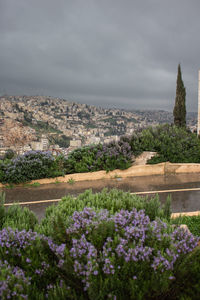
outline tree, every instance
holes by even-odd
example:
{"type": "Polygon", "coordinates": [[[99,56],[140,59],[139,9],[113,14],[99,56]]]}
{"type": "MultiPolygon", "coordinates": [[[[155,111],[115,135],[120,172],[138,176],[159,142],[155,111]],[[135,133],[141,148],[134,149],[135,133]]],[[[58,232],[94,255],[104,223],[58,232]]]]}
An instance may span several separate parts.
{"type": "Polygon", "coordinates": [[[173,112],[174,118],[174,124],[177,126],[182,127],[186,127],[186,108],[185,104],[186,92],[183,81],[182,82],[181,68],[179,63],[178,68],[177,80],[176,89],[176,93],[175,104],[173,112]]]}

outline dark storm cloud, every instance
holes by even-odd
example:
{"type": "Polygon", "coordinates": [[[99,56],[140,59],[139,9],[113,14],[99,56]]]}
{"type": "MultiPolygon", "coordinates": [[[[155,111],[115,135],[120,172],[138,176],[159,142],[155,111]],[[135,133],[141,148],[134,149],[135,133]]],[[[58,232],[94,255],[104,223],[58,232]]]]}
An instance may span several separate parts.
{"type": "Polygon", "coordinates": [[[198,39],[200,20],[199,16],[200,6],[200,0],[171,0],[167,1],[153,0],[84,0],[16,0],[0,0],[0,93],[15,94],[39,94],[57,96],[76,101],[103,106],[127,108],[162,109],[172,110],[174,103],[176,83],[177,65],[181,63],[183,79],[186,87],[187,97],[187,110],[197,110],[197,77],[199,66],[200,43],[198,39]]]}

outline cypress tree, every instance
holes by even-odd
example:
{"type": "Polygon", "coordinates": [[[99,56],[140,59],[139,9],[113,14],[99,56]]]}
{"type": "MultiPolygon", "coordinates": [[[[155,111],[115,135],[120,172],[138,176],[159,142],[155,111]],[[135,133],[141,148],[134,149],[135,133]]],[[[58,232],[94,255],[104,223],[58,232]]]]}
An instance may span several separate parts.
{"type": "Polygon", "coordinates": [[[186,127],[186,108],[185,104],[186,92],[183,81],[182,82],[182,77],[180,63],[178,66],[178,70],[176,86],[176,93],[175,104],[173,112],[174,118],[174,124],[177,126],[182,127],[186,127]]]}

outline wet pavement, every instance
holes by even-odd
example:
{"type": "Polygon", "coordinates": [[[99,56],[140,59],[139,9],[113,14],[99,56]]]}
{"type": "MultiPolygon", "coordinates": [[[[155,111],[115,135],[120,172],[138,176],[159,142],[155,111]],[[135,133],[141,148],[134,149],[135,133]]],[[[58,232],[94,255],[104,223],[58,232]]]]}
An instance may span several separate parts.
{"type": "MultiPolygon", "coordinates": [[[[158,191],[160,202],[164,203],[168,195],[171,195],[172,201],[172,212],[183,212],[200,210],[200,174],[182,174],[180,175],[167,175],[163,176],[159,175],[153,176],[123,178],[106,179],[91,181],[76,182],[73,184],[66,183],[48,184],[42,185],[38,187],[17,187],[10,189],[6,188],[2,189],[6,194],[6,203],[19,202],[28,202],[53,199],[59,199],[66,195],[71,194],[75,196],[83,192],[87,189],[92,189],[93,192],[99,192],[105,187],[109,189],[115,188],[134,193],[139,192],[158,191]],[[159,193],[159,191],[163,191],[168,190],[172,191],[170,192],[159,193]],[[199,188],[199,190],[191,191],[192,188],[199,188]],[[181,189],[188,189],[188,191],[181,191],[181,189]],[[172,190],[180,190],[175,192],[170,190],[172,190]]],[[[35,212],[40,220],[43,216],[46,207],[52,204],[52,202],[48,203],[38,203],[25,205],[35,212]]],[[[153,196],[156,194],[149,194],[148,198],[153,196]]]]}

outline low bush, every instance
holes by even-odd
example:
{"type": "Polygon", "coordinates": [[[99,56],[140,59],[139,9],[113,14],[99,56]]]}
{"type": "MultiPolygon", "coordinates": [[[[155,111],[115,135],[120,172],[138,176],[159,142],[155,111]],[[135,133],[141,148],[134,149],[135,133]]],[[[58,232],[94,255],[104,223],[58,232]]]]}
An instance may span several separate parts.
{"type": "Polygon", "coordinates": [[[19,156],[16,158],[11,160],[6,163],[6,162],[1,163],[0,167],[3,174],[2,182],[7,183],[17,183],[24,182],[36,179],[44,178],[49,177],[55,177],[60,175],[64,175],[63,163],[64,157],[62,156],[55,157],[48,151],[44,152],[40,151],[29,151],[24,154],[19,156]]]}
{"type": "Polygon", "coordinates": [[[141,136],[141,132],[139,131],[135,133],[131,136],[131,137],[129,141],[129,143],[131,147],[131,149],[133,153],[136,157],[141,154],[144,150],[144,148],[142,144],[140,136],[141,136]]]}
{"type": "Polygon", "coordinates": [[[22,208],[22,207],[16,204],[15,205],[9,206],[7,210],[6,211],[4,221],[2,227],[3,228],[7,228],[9,227],[14,229],[23,230],[23,229],[28,230],[34,230],[35,227],[38,222],[37,218],[33,212],[27,208],[26,207],[22,208]]]}
{"type": "Polygon", "coordinates": [[[15,158],[13,157],[17,154],[11,149],[8,149],[5,154],[4,157],[4,161],[6,159],[10,159],[15,158]]]}
{"type": "Polygon", "coordinates": [[[45,218],[42,219],[40,226],[38,230],[42,233],[53,238],[57,242],[63,242],[65,239],[65,229],[68,223],[68,217],[72,215],[76,211],[80,211],[84,209],[85,206],[90,207],[97,211],[101,209],[107,209],[110,215],[120,211],[122,209],[131,211],[134,207],[138,210],[144,209],[145,213],[149,216],[150,220],[154,220],[158,217],[164,220],[170,220],[171,212],[170,206],[171,202],[170,198],[168,198],[164,206],[162,208],[159,200],[158,195],[151,199],[145,198],[115,189],[109,190],[105,189],[98,193],[94,193],[90,190],[88,190],[76,197],[71,196],[63,197],[61,201],[56,205],[52,205],[47,208],[45,212],[45,218]]]}
{"type": "Polygon", "coordinates": [[[117,142],[112,142],[108,144],[82,147],[75,150],[66,158],[62,155],[54,156],[50,152],[34,151],[30,151],[13,159],[9,160],[0,161],[0,181],[4,183],[19,183],[37,179],[61,176],[68,174],[83,172],[88,172],[100,170],[104,170],[109,171],[117,168],[122,169],[128,168],[131,164],[132,151],[130,145],[124,141],[117,142]]]}
{"type": "Polygon", "coordinates": [[[0,193],[0,229],[4,228],[3,227],[3,224],[5,220],[5,218],[6,210],[4,205],[5,201],[5,193],[1,192],[0,193]]]}
{"type": "MultiPolygon", "coordinates": [[[[68,217],[65,229],[65,238],[64,243],[56,243],[49,237],[30,231],[20,231],[7,228],[0,231],[0,295],[1,299],[9,299],[8,295],[13,299],[32,299],[36,300],[51,299],[69,299],[96,300],[113,299],[119,300],[128,299],[155,299],[180,299],[178,296],[174,298],[181,286],[176,286],[176,277],[186,275],[184,266],[180,267],[185,257],[190,254],[197,245],[199,239],[179,228],[174,229],[168,224],[158,219],[151,221],[149,217],[145,215],[144,210],[121,210],[112,215],[106,208],[97,212],[86,206],[82,211],[75,211],[72,216],[68,217]]],[[[192,288],[188,285],[187,295],[191,296],[192,288]]],[[[193,285],[198,285],[193,275],[193,285]]],[[[200,270],[198,264],[196,270],[200,270]]],[[[192,268],[190,272],[194,275],[192,268]]]]}
{"type": "Polygon", "coordinates": [[[27,208],[24,208],[16,204],[9,206],[6,210],[4,205],[5,199],[5,193],[0,192],[0,230],[4,228],[8,228],[9,227],[15,229],[22,230],[24,229],[28,231],[29,230],[34,230],[35,227],[38,223],[37,217],[35,215],[32,211],[27,208]]]}
{"type": "Polygon", "coordinates": [[[177,218],[171,220],[171,223],[174,224],[180,225],[182,224],[186,224],[191,233],[196,236],[200,236],[200,215],[196,216],[181,216],[177,218]]]}
{"type": "Polygon", "coordinates": [[[133,154],[137,156],[144,151],[156,151],[157,155],[150,159],[147,163],[152,164],[169,161],[173,163],[200,163],[200,141],[197,136],[184,128],[181,128],[167,124],[155,127],[151,127],[135,133],[130,137],[122,136],[118,142],[112,142],[105,144],[92,145],[79,148],[70,153],[67,158],[62,155],[55,157],[49,152],[35,151],[31,151],[12,159],[0,160],[0,181],[6,183],[18,183],[25,182],[36,179],[61,176],[67,174],[98,171],[103,170],[110,171],[116,169],[125,169],[131,166],[133,154]]]}
{"type": "Polygon", "coordinates": [[[182,262],[177,266],[174,276],[175,275],[176,280],[174,280],[171,290],[170,296],[166,299],[175,300],[181,299],[186,300],[184,299],[191,300],[199,300],[200,290],[200,247],[198,246],[188,255],[187,255],[182,258],[182,262]]]}
{"type": "Polygon", "coordinates": [[[159,154],[151,159],[150,159],[148,163],[157,163],[162,162],[169,161],[173,163],[178,163],[180,162],[185,163],[189,163],[191,162],[196,163],[200,163],[200,141],[197,136],[184,128],[182,128],[167,124],[163,125],[160,125],[156,127],[150,127],[145,129],[138,133],[133,135],[130,141],[131,148],[135,155],[139,154],[143,151],[154,151],[159,154]]]}
{"type": "Polygon", "coordinates": [[[0,182],[4,182],[5,174],[5,166],[6,168],[4,160],[0,160],[0,182]]]}
{"type": "Polygon", "coordinates": [[[102,170],[110,171],[118,168],[120,169],[124,169],[128,168],[131,164],[132,151],[130,145],[126,142],[122,140],[118,142],[111,142],[108,144],[100,144],[92,146],[87,146],[77,149],[70,153],[65,163],[65,170],[66,174],[76,173],[87,172],[102,170]]]}
{"type": "Polygon", "coordinates": [[[45,299],[48,294],[48,290],[52,285],[59,284],[62,278],[62,272],[59,271],[63,263],[65,245],[57,245],[53,243],[51,239],[40,235],[35,232],[22,230],[23,231],[14,230],[10,228],[0,230],[0,277],[0,298],[3,299],[45,299]]]}
{"type": "Polygon", "coordinates": [[[2,262],[0,259],[0,299],[27,299],[27,295],[30,284],[30,278],[26,278],[24,272],[21,268],[14,266],[9,265],[7,261],[2,262]]]}
{"type": "MultiPolygon", "coordinates": [[[[160,207],[160,203],[157,196],[151,200],[116,190],[109,191],[105,189],[100,193],[94,194],[89,190],[75,198],[70,196],[66,197],[56,206],[50,206],[46,211],[46,216],[40,224],[31,219],[31,213],[15,206],[5,210],[3,204],[5,195],[1,193],[0,219],[2,227],[0,233],[0,299],[20,299],[41,300],[45,299],[98,300],[111,299],[121,300],[125,299],[136,300],[161,300],[197,299],[200,292],[199,287],[200,259],[199,238],[176,226],[172,226],[170,220],[170,200],[168,200],[164,207],[160,207]],[[10,223],[12,228],[8,227],[10,223]]],[[[175,222],[178,226],[180,222],[175,222]]]]}
{"type": "Polygon", "coordinates": [[[70,220],[66,231],[67,235],[66,240],[66,244],[70,246],[69,255],[72,259],[74,270],[76,274],[82,281],[90,299],[105,299],[110,297],[112,299],[154,299],[170,292],[171,284],[174,279],[174,274],[176,267],[187,253],[191,252],[197,244],[198,240],[180,228],[173,230],[165,223],[160,220],[150,221],[149,217],[145,215],[143,210],[138,212],[134,209],[130,211],[122,210],[111,217],[106,209],[97,213],[90,208],[85,208],[80,212],[75,212],[70,220]]]}

